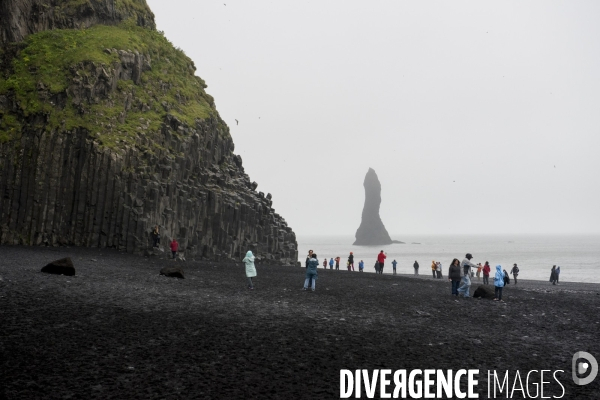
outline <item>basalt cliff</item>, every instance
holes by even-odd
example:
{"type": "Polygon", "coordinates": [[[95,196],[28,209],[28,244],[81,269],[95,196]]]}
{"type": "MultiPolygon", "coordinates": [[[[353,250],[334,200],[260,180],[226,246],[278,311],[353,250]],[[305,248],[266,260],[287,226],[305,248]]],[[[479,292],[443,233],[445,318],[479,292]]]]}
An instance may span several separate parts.
{"type": "Polygon", "coordinates": [[[294,232],[272,207],[271,195],[256,191],[257,185],[245,174],[241,157],[234,154],[234,145],[228,128],[217,112],[213,98],[205,92],[206,84],[196,75],[194,63],[155,29],[154,16],[144,0],[0,0],[0,244],[112,247],[140,254],[148,253],[151,244],[150,233],[155,224],[160,226],[163,246],[172,237],[178,240],[181,251],[189,258],[217,260],[240,260],[249,248],[254,251],[260,261],[287,264],[297,262],[297,244],[294,232]]]}
{"type": "Polygon", "coordinates": [[[376,173],[373,169],[369,168],[364,180],[365,196],[365,201],[362,216],[361,224],[356,232],[354,245],[363,245],[367,246],[374,245],[385,245],[393,243],[380,217],[379,213],[381,201],[381,185],[376,173]]]}

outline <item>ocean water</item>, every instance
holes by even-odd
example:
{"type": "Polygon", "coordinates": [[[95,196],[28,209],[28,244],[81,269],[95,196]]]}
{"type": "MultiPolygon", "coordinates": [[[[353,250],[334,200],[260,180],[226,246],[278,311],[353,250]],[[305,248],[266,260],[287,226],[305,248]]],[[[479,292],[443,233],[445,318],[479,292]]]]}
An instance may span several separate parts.
{"type": "Polygon", "coordinates": [[[383,246],[352,246],[355,238],[351,236],[315,236],[298,235],[299,260],[304,264],[309,248],[316,252],[321,264],[324,258],[341,257],[340,269],[345,268],[348,255],[352,251],[355,257],[355,270],[358,270],[358,262],[362,259],[365,263],[365,272],[374,273],[375,258],[381,249],[387,253],[384,273],[392,273],[391,261],[395,259],[398,263],[397,270],[398,274],[413,274],[413,264],[416,259],[420,265],[419,274],[431,275],[431,260],[440,261],[443,267],[442,274],[446,276],[448,267],[453,258],[464,259],[465,253],[471,253],[475,264],[489,262],[492,269],[499,264],[508,272],[516,262],[520,270],[519,279],[549,280],[551,266],[556,265],[561,267],[560,281],[600,283],[600,235],[437,235],[393,235],[406,243],[383,246]]]}

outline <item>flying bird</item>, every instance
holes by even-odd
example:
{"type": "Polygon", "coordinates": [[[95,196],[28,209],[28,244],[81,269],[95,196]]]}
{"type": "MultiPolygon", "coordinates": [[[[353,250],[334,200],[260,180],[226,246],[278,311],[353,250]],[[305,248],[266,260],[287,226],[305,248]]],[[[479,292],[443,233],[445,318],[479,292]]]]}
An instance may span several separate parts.
{"type": "Polygon", "coordinates": [[[237,125],[239,125],[239,121],[236,119],[235,118],[236,124],[237,125]]]}

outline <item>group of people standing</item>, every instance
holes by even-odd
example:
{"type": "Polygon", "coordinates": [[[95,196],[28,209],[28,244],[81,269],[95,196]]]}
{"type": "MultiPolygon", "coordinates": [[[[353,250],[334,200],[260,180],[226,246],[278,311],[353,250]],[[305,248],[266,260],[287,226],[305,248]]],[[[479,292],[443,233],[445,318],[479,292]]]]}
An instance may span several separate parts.
{"type": "MultiPolygon", "coordinates": [[[[160,244],[160,240],[161,238],[160,234],[159,227],[157,224],[152,231],[151,233],[151,237],[153,242],[153,246],[154,248],[158,248],[160,244]]],[[[179,245],[175,238],[172,238],[170,243],[169,244],[172,253],[172,257],[174,260],[177,256],[179,245]]]]}
{"type": "MultiPolygon", "coordinates": [[[[483,284],[489,284],[489,278],[491,270],[488,260],[483,267],[480,263],[476,265],[471,262],[472,254],[467,253],[464,260],[461,263],[457,258],[453,259],[448,272],[448,277],[451,282],[451,294],[457,297],[461,294],[466,298],[470,298],[470,292],[471,280],[474,276],[474,268],[477,276],[479,280],[482,272],[483,274],[483,284]]],[[[499,265],[497,264],[493,282],[495,289],[495,296],[493,300],[503,302],[502,297],[503,288],[510,283],[509,273],[499,265]]],[[[512,268],[511,273],[514,277],[516,285],[519,269],[516,262],[512,268]]]]}
{"type": "Polygon", "coordinates": [[[560,266],[553,265],[553,266],[551,269],[550,282],[554,285],[558,284],[559,280],[560,270],[560,266]]]}
{"type": "MultiPolygon", "coordinates": [[[[471,279],[476,275],[479,280],[483,274],[483,283],[488,285],[491,270],[488,260],[482,267],[481,263],[475,264],[470,261],[474,257],[468,252],[462,262],[454,257],[448,269],[448,279],[451,283],[451,294],[457,297],[462,294],[464,298],[470,298],[471,279]]],[[[313,250],[309,250],[305,263],[306,271],[303,290],[316,290],[316,282],[318,275],[319,260],[313,250]]],[[[509,273],[500,265],[496,265],[493,280],[495,291],[494,301],[504,302],[502,298],[503,288],[510,283],[509,273]]],[[[249,250],[244,259],[249,289],[254,289],[252,278],[257,276],[254,264],[255,257],[249,250]]],[[[387,256],[382,249],[377,257],[375,265],[376,273],[382,274],[387,256]]],[[[431,266],[433,278],[439,280],[442,276],[442,263],[433,261],[431,266]]],[[[329,260],[324,259],[323,264],[325,269],[329,266],[332,270],[335,262],[336,270],[339,270],[340,256],[329,260]]],[[[551,270],[550,282],[557,285],[561,268],[554,265],[551,270]]],[[[350,252],[347,263],[348,271],[354,270],[354,254],[350,252]]],[[[510,272],[514,277],[516,285],[519,269],[516,262],[510,272]]],[[[419,264],[416,260],[414,264],[415,275],[418,275],[419,264]]],[[[359,272],[364,271],[364,263],[361,259],[359,266],[359,272]]],[[[395,275],[397,263],[394,259],[392,263],[394,276],[395,275]]]]}

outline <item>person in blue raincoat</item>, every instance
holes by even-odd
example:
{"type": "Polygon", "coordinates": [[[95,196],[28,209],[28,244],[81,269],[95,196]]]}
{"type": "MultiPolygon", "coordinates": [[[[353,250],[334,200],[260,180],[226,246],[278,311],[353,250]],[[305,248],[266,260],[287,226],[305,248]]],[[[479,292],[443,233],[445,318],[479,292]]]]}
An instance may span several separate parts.
{"type": "Polygon", "coordinates": [[[257,276],[256,268],[255,267],[254,262],[255,258],[252,252],[253,251],[248,251],[243,261],[245,264],[245,269],[248,282],[248,289],[249,289],[253,290],[254,288],[252,280],[252,278],[257,276]]]}
{"type": "Polygon", "coordinates": [[[504,283],[504,277],[505,275],[503,270],[502,269],[501,265],[497,265],[496,268],[496,272],[494,277],[495,295],[494,301],[499,301],[503,302],[502,297],[502,291],[505,284],[504,283]]]}
{"type": "Polygon", "coordinates": [[[315,290],[317,275],[317,271],[319,263],[317,256],[314,252],[308,262],[306,270],[305,281],[304,285],[303,290],[307,290],[310,281],[312,281],[312,291],[316,291],[315,290]]]}
{"type": "Polygon", "coordinates": [[[334,259],[332,257],[329,262],[330,270],[334,269],[333,268],[334,263],[334,259]]]}

